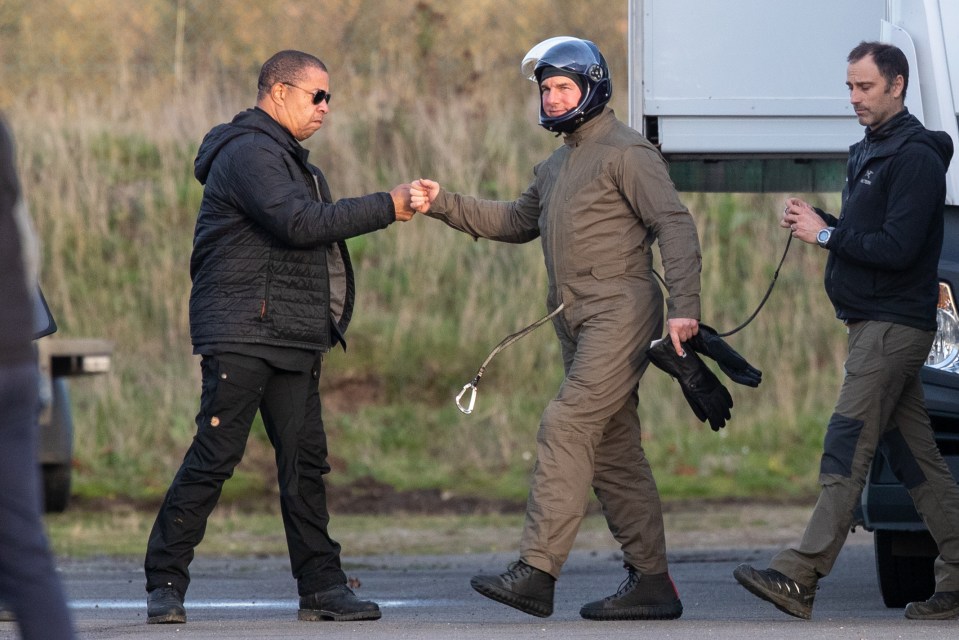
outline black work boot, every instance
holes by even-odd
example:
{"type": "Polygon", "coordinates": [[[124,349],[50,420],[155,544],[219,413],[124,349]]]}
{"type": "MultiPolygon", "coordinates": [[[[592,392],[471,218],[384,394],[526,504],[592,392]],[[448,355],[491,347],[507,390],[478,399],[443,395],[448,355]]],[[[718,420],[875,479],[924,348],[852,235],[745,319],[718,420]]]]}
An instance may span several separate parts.
{"type": "Polygon", "coordinates": [[[174,624],[186,622],[186,615],[184,605],[184,596],[169,583],[167,586],[159,587],[149,592],[147,597],[148,619],[148,624],[174,624]]]}
{"type": "Polygon", "coordinates": [[[683,611],[683,607],[673,583],[668,573],[652,574],[642,574],[633,567],[627,566],[628,574],[616,593],[601,600],[585,604],[580,611],[581,617],[592,620],[666,620],[679,618],[683,611]]]}
{"type": "Polygon", "coordinates": [[[534,616],[547,617],[553,613],[554,588],[556,580],[553,576],[521,561],[516,561],[509,566],[507,572],[499,575],[476,575],[469,581],[473,589],[484,596],[534,616]]]}
{"type": "Polygon", "coordinates": [[[735,569],[733,574],[736,580],[749,591],[755,595],[771,603],[780,610],[790,615],[804,619],[810,619],[816,590],[816,586],[804,586],[774,569],[757,570],[746,564],[741,564],[735,569]]]}
{"type": "Polygon", "coordinates": [[[348,586],[341,584],[319,592],[300,597],[298,619],[302,621],[321,621],[326,620],[341,621],[377,620],[381,618],[381,612],[376,602],[360,600],[348,586]]]}
{"type": "Polygon", "coordinates": [[[959,591],[947,591],[942,592],[935,592],[927,601],[909,603],[905,609],[905,618],[917,620],[944,620],[959,617],[959,591]]]}

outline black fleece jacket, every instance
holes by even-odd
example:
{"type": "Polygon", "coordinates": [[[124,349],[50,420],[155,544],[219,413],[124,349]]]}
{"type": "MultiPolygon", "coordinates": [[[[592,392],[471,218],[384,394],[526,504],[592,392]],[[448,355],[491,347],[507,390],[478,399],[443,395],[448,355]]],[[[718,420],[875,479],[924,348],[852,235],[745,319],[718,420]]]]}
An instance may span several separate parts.
{"type": "Polygon", "coordinates": [[[830,251],[825,272],[825,288],[839,318],[845,320],[873,320],[893,322],[925,330],[936,330],[936,309],[938,298],[937,268],[943,240],[943,218],[945,198],[945,174],[953,153],[952,140],[946,133],[928,130],[905,109],[875,131],[867,129],[865,138],[851,147],[840,217],[817,210],[826,223],[836,228],[826,248],[830,251]]]}
{"type": "Polygon", "coordinates": [[[353,280],[345,239],[387,227],[396,217],[391,195],[384,192],[332,202],[328,186],[320,170],[308,162],[308,152],[281,125],[260,108],[253,108],[237,114],[231,123],[218,125],[205,136],[195,161],[195,176],[205,186],[195,230],[191,269],[193,284],[190,301],[191,334],[194,345],[249,343],[325,351],[345,332],[352,312],[353,280]],[[330,258],[344,261],[333,270],[347,277],[344,307],[335,319],[331,314],[330,258]]]}

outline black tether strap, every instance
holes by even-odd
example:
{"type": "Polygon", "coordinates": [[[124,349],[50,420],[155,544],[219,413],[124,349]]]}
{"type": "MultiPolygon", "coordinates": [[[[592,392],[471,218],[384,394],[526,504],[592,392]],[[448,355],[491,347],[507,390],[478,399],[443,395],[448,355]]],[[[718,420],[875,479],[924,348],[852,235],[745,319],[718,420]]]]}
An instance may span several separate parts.
{"type": "MultiPolygon", "coordinates": [[[[483,363],[472,380],[466,384],[455,398],[456,405],[463,414],[472,414],[476,398],[476,392],[486,367],[497,353],[528,334],[563,310],[565,305],[561,304],[547,315],[521,330],[508,336],[495,347],[483,363]],[[461,403],[467,391],[471,394],[465,406],[461,403]]],[[[790,234],[781,258],[765,294],[755,310],[742,324],[727,332],[719,333],[719,337],[726,337],[737,333],[750,323],[758,314],[768,300],[776,282],[792,241],[792,234],[790,234]]],[[[667,290],[665,280],[657,271],[653,270],[654,274],[667,290]]]]}
{"type": "MultiPolygon", "coordinates": [[[[739,332],[753,321],[768,300],[779,276],[780,271],[788,252],[793,237],[790,232],[781,258],[770,283],[762,299],[756,308],[746,320],[732,330],[718,333],[718,337],[727,337],[739,332]]],[[[654,269],[654,273],[664,287],[668,290],[664,278],[654,269]]]]}

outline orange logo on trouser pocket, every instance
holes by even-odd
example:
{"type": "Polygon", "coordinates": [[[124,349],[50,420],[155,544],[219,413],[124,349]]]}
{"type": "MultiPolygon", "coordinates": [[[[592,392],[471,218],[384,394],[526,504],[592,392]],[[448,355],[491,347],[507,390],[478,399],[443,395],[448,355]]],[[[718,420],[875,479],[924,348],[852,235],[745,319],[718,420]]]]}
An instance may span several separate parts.
{"type": "Polygon", "coordinates": [[[213,427],[217,427],[220,423],[220,419],[218,417],[214,416],[215,417],[212,417],[210,421],[210,425],[213,427]]]}

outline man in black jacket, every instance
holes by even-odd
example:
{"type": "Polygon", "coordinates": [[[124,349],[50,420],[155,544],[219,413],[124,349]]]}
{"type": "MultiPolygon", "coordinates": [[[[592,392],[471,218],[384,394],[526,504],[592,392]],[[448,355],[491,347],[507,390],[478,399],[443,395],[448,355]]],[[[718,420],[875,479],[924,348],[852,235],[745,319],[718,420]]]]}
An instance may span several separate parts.
{"type": "Polygon", "coordinates": [[[944,619],[959,616],[959,489],[935,444],[919,376],[936,332],[938,292],[937,267],[943,241],[945,174],[954,150],[948,134],[928,130],[904,107],[909,65],[900,49],[877,41],[858,44],[848,57],[847,85],[859,122],[867,127],[864,139],[851,147],[839,219],[795,198],[787,199],[781,226],[790,228],[794,237],[829,251],[824,285],[839,318],[847,325],[849,336],[844,382],[826,433],[820,469],[821,494],[799,546],[777,554],[765,571],[741,564],[733,574],[746,589],[795,617],[810,618],[818,579],[828,575],[845,540],[876,448],[880,446],[911,497],[940,550],[936,563],[936,591],[928,601],[908,604],[904,614],[910,619],[944,619]]]}
{"type": "Polygon", "coordinates": [[[296,51],[280,51],[262,65],[256,107],[239,113],[232,122],[214,127],[203,140],[195,162],[195,176],[205,186],[195,230],[191,269],[190,323],[194,353],[201,355],[202,389],[196,435],[160,509],[149,539],[145,562],[149,623],[183,623],[186,619],[183,602],[190,580],[188,567],[223,485],[241,459],[255,414],[259,410],[276,455],[282,514],[293,574],[299,587],[301,620],[369,620],[381,617],[377,603],[359,600],[349,588],[340,565],[340,546],[330,538],[323,475],[330,471],[318,387],[322,355],[337,343],[341,343],[352,313],[354,294],[353,274],[345,240],[411,218],[408,183],[382,193],[333,201],[325,177],[307,160],[308,152],[299,144],[318,130],[329,110],[330,85],[327,67],[315,56],[296,51]]]}

